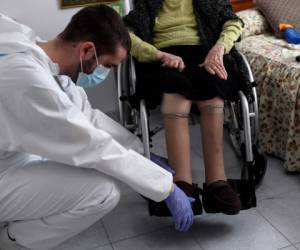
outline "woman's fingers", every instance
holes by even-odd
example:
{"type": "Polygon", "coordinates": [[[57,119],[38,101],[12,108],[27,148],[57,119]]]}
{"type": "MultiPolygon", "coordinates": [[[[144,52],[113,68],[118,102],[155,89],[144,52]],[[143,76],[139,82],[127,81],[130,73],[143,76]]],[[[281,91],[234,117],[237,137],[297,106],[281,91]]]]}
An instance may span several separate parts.
{"type": "Polygon", "coordinates": [[[184,62],[182,61],[184,60],[180,60],[179,64],[179,68],[178,68],[180,72],[184,70],[185,66],[184,62]]]}
{"type": "Polygon", "coordinates": [[[172,67],[172,68],[176,68],[177,69],[179,64],[179,60],[177,59],[174,60],[173,59],[171,63],[172,67]]]}
{"type": "Polygon", "coordinates": [[[165,67],[175,68],[179,70],[180,71],[182,71],[185,67],[185,65],[182,59],[179,57],[171,55],[166,55],[164,59],[163,60],[162,66],[165,67]]]}
{"type": "Polygon", "coordinates": [[[216,72],[212,67],[206,66],[205,67],[205,68],[210,74],[215,75],[216,73],[216,72]]]}
{"type": "Polygon", "coordinates": [[[218,57],[220,64],[220,65],[224,74],[225,78],[226,80],[228,76],[226,69],[224,65],[223,56],[221,55],[219,55],[219,59],[218,57]]]}
{"type": "Polygon", "coordinates": [[[201,64],[199,64],[199,67],[205,67],[205,68],[209,73],[215,75],[216,73],[218,77],[222,79],[227,80],[228,75],[226,70],[224,66],[223,60],[224,52],[224,46],[217,44],[208,52],[208,53],[205,59],[205,61],[201,64]]]}
{"type": "Polygon", "coordinates": [[[221,65],[216,65],[215,68],[214,68],[218,76],[222,79],[226,80],[227,78],[227,73],[224,67],[220,66],[221,65]]]}
{"type": "Polygon", "coordinates": [[[205,67],[205,68],[209,73],[215,75],[216,73],[218,77],[222,79],[227,80],[228,75],[223,63],[223,61],[209,60],[209,56],[202,64],[199,64],[199,67],[205,67]]]}

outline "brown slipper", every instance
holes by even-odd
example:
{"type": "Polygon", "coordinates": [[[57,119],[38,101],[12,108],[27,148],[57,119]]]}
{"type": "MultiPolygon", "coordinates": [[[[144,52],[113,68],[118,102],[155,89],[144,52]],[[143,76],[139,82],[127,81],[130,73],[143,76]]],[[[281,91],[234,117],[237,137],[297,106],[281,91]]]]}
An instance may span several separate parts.
{"type": "Polygon", "coordinates": [[[203,198],[202,196],[203,207],[206,213],[223,213],[229,215],[233,215],[238,214],[241,209],[241,202],[239,198],[236,193],[227,181],[221,180],[212,183],[207,186],[204,182],[203,187],[203,198]]]}
{"type": "MultiPolygon", "coordinates": [[[[192,207],[194,215],[199,215],[203,213],[202,208],[201,200],[200,199],[200,195],[202,191],[198,186],[198,185],[194,183],[192,184],[182,181],[177,181],[176,184],[186,195],[195,199],[196,200],[192,203],[192,207]]],[[[152,216],[166,217],[171,216],[170,212],[167,206],[164,201],[160,202],[155,202],[152,200],[148,199],[148,203],[149,213],[152,216]]]]}

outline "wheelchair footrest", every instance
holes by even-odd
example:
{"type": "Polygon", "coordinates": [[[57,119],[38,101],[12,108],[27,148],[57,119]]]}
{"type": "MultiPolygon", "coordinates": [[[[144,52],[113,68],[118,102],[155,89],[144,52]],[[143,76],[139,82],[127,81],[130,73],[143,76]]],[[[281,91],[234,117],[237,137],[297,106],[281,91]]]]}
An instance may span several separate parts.
{"type": "Polygon", "coordinates": [[[234,189],[238,196],[241,202],[241,210],[246,210],[256,206],[257,204],[255,191],[255,187],[251,182],[247,180],[233,179],[228,179],[228,181],[232,188],[234,189]]]}
{"type": "Polygon", "coordinates": [[[254,184],[247,180],[233,179],[229,179],[226,181],[217,181],[212,184],[208,186],[204,182],[203,187],[203,193],[202,200],[204,209],[206,213],[221,213],[229,215],[234,215],[238,214],[240,210],[248,209],[256,206],[256,202],[255,189],[254,184]]]}
{"type": "MultiPolygon", "coordinates": [[[[241,202],[241,210],[246,210],[256,206],[256,201],[255,186],[251,182],[247,180],[233,179],[228,179],[228,182],[232,188],[236,193],[241,202]]],[[[167,217],[171,216],[170,212],[164,201],[160,202],[155,202],[145,197],[142,197],[148,201],[148,208],[150,216],[167,217]]],[[[195,199],[197,196],[197,200],[192,206],[194,215],[198,215],[202,214],[201,202],[198,195],[202,194],[202,190],[199,188],[197,188],[199,194],[193,196],[195,199]]],[[[210,206],[209,212],[207,211],[205,212],[212,213],[220,213],[219,209],[210,206]]],[[[235,212],[231,214],[236,214],[235,212]]]]}
{"type": "Polygon", "coordinates": [[[254,164],[252,165],[252,169],[255,185],[257,187],[261,184],[266,172],[267,166],[267,159],[265,155],[254,145],[253,146],[254,164]]]}

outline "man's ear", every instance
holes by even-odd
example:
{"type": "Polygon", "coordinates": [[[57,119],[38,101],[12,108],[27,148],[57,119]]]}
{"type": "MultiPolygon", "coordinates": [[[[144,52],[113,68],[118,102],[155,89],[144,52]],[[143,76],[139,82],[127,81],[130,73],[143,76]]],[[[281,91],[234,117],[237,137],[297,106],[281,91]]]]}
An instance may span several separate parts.
{"type": "Polygon", "coordinates": [[[89,60],[93,58],[94,56],[95,58],[95,48],[94,43],[89,41],[84,41],[86,42],[81,42],[80,47],[80,56],[82,59],[83,60],[89,60]]]}

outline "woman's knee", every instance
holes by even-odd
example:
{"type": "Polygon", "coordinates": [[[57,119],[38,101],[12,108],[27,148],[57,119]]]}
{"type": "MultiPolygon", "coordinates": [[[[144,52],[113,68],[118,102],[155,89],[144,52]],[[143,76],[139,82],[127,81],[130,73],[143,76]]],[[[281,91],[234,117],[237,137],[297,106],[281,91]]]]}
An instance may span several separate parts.
{"type": "Polygon", "coordinates": [[[189,114],[191,106],[191,101],[187,99],[183,96],[178,94],[164,94],[161,106],[161,113],[164,114],[189,114]]]}
{"type": "Polygon", "coordinates": [[[200,108],[207,106],[216,106],[223,107],[224,105],[224,101],[223,99],[219,97],[217,97],[207,100],[203,101],[199,101],[197,102],[197,106],[200,108]]]}

